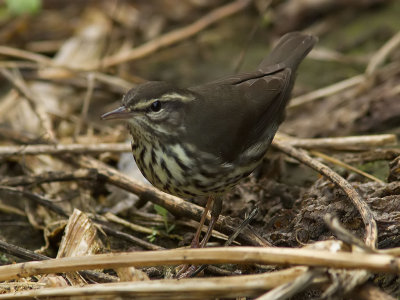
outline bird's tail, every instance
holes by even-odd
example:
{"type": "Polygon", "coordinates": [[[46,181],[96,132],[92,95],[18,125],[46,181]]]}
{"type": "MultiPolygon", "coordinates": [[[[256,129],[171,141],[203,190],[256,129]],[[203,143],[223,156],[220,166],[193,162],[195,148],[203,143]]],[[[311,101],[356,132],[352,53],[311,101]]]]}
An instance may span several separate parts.
{"type": "Polygon", "coordinates": [[[284,120],[285,114],[285,108],[290,99],[290,96],[294,83],[296,71],[300,63],[311,50],[317,41],[317,37],[298,32],[292,32],[283,36],[269,54],[260,64],[258,70],[264,73],[267,81],[270,79],[269,75],[275,73],[276,78],[280,77],[280,81],[283,85],[279,91],[279,96],[269,100],[266,111],[249,137],[246,147],[255,143],[260,142],[264,145],[265,149],[269,146],[280,124],[284,120]]]}
{"type": "Polygon", "coordinates": [[[305,57],[311,50],[317,41],[318,39],[312,35],[306,34],[299,32],[292,32],[284,35],[278,42],[267,57],[261,62],[259,66],[259,70],[264,70],[269,68],[273,65],[280,65],[284,68],[290,68],[294,73],[298,66],[305,57]]]}

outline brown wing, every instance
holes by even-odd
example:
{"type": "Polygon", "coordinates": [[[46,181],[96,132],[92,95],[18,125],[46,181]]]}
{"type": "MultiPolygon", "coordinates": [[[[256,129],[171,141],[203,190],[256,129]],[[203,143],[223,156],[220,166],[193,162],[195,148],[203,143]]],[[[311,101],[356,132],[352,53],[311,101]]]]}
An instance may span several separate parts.
{"type": "Polygon", "coordinates": [[[285,104],[280,104],[283,100],[284,92],[290,76],[283,76],[288,72],[284,70],[275,74],[240,82],[236,84],[210,84],[189,90],[197,94],[197,100],[186,108],[186,116],[187,140],[203,151],[210,151],[227,162],[235,161],[243,150],[261,139],[268,139],[274,135],[281,119],[285,104]]]}

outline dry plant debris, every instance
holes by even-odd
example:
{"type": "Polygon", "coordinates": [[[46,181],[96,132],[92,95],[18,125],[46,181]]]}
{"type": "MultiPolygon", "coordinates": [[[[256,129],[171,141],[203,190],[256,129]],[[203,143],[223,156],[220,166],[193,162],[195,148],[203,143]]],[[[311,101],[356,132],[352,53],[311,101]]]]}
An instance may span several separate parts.
{"type": "Polygon", "coordinates": [[[400,246],[400,148],[397,139],[400,132],[400,3],[388,0],[316,1],[223,0],[181,1],[92,1],[15,0],[0,3],[4,11],[0,18],[0,239],[0,299],[11,299],[77,297],[97,298],[133,297],[140,299],[307,299],[316,298],[392,299],[399,298],[400,246]],[[303,30],[319,36],[320,43],[301,68],[287,116],[262,167],[230,192],[224,201],[223,215],[219,219],[207,249],[186,249],[202,212],[203,199],[184,200],[161,192],[149,185],[134,169],[126,132],[121,124],[103,124],[98,117],[117,103],[125,91],[146,80],[171,80],[183,86],[207,81],[241,68],[253,66],[281,34],[293,30],[303,30]],[[206,264],[199,277],[180,280],[173,279],[174,266],[182,263],[206,264]]]}

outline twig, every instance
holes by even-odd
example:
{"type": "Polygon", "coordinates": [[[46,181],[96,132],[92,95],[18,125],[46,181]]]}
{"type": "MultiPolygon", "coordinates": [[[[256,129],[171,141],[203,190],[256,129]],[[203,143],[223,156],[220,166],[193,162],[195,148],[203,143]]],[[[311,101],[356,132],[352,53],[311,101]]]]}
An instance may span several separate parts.
{"type": "Polygon", "coordinates": [[[180,41],[188,38],[198,33],[214,23],[222,19],[239,12],[248,6],[251,2],[251,0],[237,0],[228,4],[227,4],[212,11],[208,14],[186,27],[172,31],[131,50],[122,52],[105,58],[100,64],[103,67],[109,67],[129,61],[140,59],[160,49],[174,44],[180,41]]]}
{"type": "Polygon", "coordinates": [[[374,176],[354,167],[337,159],[320,152],[316,151],[310,151],[310,153],[323,159],[326,161],[330,162],[337,165],[359,174],[369,179],[379,183],[381,184],[385,184],[385,182],[374,176]]]}
{"type": "MultiPolygon", "coordinates": [[[[349,55],[344,54],[339,51],[323,47],[324,46],[319,46],[313,50],[306,58],[318,61],[331,62],[336,62],[344,64],[360,65],[364,66],[368,60],[367,55],[360,55],[356,57],[349,55]]],[[[316,35],[320,35],[313,30],[306,30],[316,35]]]]}
{"type": "Polygon", "coordinates": [[[133,266],[137,267],[188,264],[248,264],[281,265],[298,265],[350,269],[364,269],[372,272],[400,274],[400,258],[383,254],[375,254],[325,251],[302,248],[264,247],[212,247],[214,248],[179,249],[152,251],[140,251],[92,255],[89,259],[85,257],[70,257],[54,259],[37,262],[28,262],[21,264],[16,264],[0,266],[0,281],[32,276],[39,274],[67,272],[76,271],[85,269],[114,268],[133,266]]]}
{"type": "Polygon", "coordinates": [[[252,210],[248,217],[245,218],[238,227],[236,231],[230,236],[229,237],[224,244],[225,247],[231,245],[236,238],[245,227],[249,225],[249,224],[257,215],[259,211],[258,208],[256,208],[252,210]]]}
{"type": "Polygon", "coordinates": [[[40,184],[50,182],[71,181],[90,180],[94,181],[98,180],[98,173],[96,169],[77,169],[77,170],[69,172],[58,171],[58,172],[53,171],[45,172],[38,174],[33,174],[4,178],[0,179],[0,185],[7,186],[20,186],[36,184],[40,184]]]}
{"type": "Polygon", "coordinates": [[[392,134],[367,135],[359,136],[331,137],[333,138],[314,138],[310,139],[304,138],[297,138],[278,133],[274,139],[282,139],[288,144],[292,146],[301,148],[306,149],[322,149],[345,150],[357,150],[374,147],[389,145],[393,145],[397,143],[397,139],[396,135],[392,134]]]}
{"type": "Polygon", "coordinates": [[[253,275],[235,276],[219,278],[216,285],[216,278],[199,278],[175,280],[171,279],[167,280],[141,281],[131,282],[121,282],[113,284],[104,284],[88,285],[81,287],[73,287],[51,288],[36,290],[25,291],[0,295],[0,299],[14,299],[52,297],[74,297],[79,296],[103,298],[102,296],[109,297],[117,297],[141,299],[182,299],[182,295],[186,300],[190,294],[190,299],[213,299],[222,297],[233,298],[245,295],[251,297],[258,296],[259,294],[280,284],[291,281],[306,271],[304,267],[297,267],[291,269],[268,273],[253,275]]]}
{"type": "Polygon", "coordinates": [[[38,254],[34,252],[27,249],[25,249],[15,245],[7,243],[7,242],[0,240],[0,252],[5,253],[28,261],[33,260],[39,261],[42,260],[51,259],[51,258],[44,255],[38,254]]]}
{"type": "MultiPolygon", "coordinates": [[[[139,225],[126,220],[115,215],[110,212],[108,212],[103,215],[106,220],[110,222],[116,223],[125,227],[133,231],[135,231],[141,233],[150,235],[154,234],[158,236],[166,237],[172,239],[182,240],[183,239],[180,235],[164,233],[163,231],[156,230],[156,229],[139,225]]],[[[163,226],[165,223],[164,224],[163,220],[162,221],[163,226]]],[[[220,235],[222,235],[221,232],[220,235]]]]}
{"type": "Polygon", "coordinates": [[[384,160],[392,160],[396,158],[396,157],[400,155],[400,149],[396,148],[390,148],[388,149],[372,149],[368,151],[364,151],[359,153],[348,153],[344,155],[342,159],[347,162],[349,163],[358,162],[366,162],[384,160]]]}
{"type": "Polygon", "coordinates": [[[26,215],[25,211],[22,210],[12,206],[4,204],[1,201],[0,204],[0,212],[7,214],[14,214],[25,217],[26,215]]]}
{"type": "Polygon", "coordinates": [[[133,88],[135,85],[135,83],[130,82],[119,77],[104,73],[97,71],[93,72],[90,73],[94,74],[96,80],[100,82],[104,83],[108,85],[115,86],[126,91],[127,90],[133,88]]]}
{"type": "Polygon", "coordinates": [[[6,46],[0,46],[0,54],[2,55],[15,57],[24,59],[36,62],[40,64],[51,65],[53,64],[52,60],[46,56],[42,55],[32,52],[6,46]]]}
{"type": "Polygon", "coordinates": [[[399,31],[377,51],[371,59],[367,67],[365,72],[367,76],[371,76],[374,72],[375,73],[378,68],[384,61],[389,54],[400,45],[400,31],[399,31]]]}
{"type": "Polygon", "coordinates": [[[164,249],[163,247],[153,244],[144,240],[138,238],[134,236],[112,228],[102,224],[101,227],[104,232],[115,237],[122,239],[131,243],[135,245],[137,245],[143,248],[143,249],[152,250],[159,250],[164,249]]]}
{"type": "Polygon", "coordinates": [[[281,285],[259,297],[255,300],[282,300],[290,298],[309,287],[313,282],[315,278],[319,277],[325,273],[324,269],[318,268],[310,269],[306,272],[299,276],[291,282],[286,283],[281,285]]]}
{"type": "Polygon", "coordinates": [[[331,181],[339,186],[347,195],[359,211],[366,227],[366,237],[365,239],[366,245],[374,249],[376,248],[377,236],[377,226],[372,212],[368,206],[349,182],[344,179],[339,175],[328,167],[312,158],[303,150],[299,150],[281,141],[275,140],[273,143],[274,147],[278,148],[279,150],[296,159],[320,173],[326,176],[331,181]]]}
{"type": "Polygon", "coordinates": [[[152,229],[151,228],[135,224],[131,222],[129,222],[124,219],[120,218],[117,216],[109,212],[107,212],[104,216],[109,222],[113,222],[122,225],[127,228],[131,229],[130,230],[146,234],[153,234],[155,231],[155,234],[165,236],[167,235],[161,233],[160,231],[152,229]]]}
{"type": "Polygon", "coordinates": [[[0,146],[0,156],[17,155],[28,155],[51,154],[55,154],[59,155],[68,153],[75,154],[95,154],[107,152],[130,152],[131,150],[130,145],[126,143],[108,143],[104,144],[69,144],[41,145],[13,146],[0,146]]]}
{"type": "Polygon", "coordinates": [[[40,65],[36,64],[38,63],[23,61],[7,61],[3,60],[1,61],[0,62],[0,68],[16,69],[36,69],[40,68],[40,65]]]}
{"type": "Polygon", "coordinates": [[[363,75],[358,75],[351,78],[333,84],[328,86],[306,94],[293,98],[287,107],[290,109],[298,107],[305,104],[319,99],[325,97],[329,96],[358,85],[364,82],[366,77],[362,74],[363,75]]]}
{"type": "MultiPolygon", "coordinates": [[[[132,211],[132,215],[142,222],[142,225],[149,227],[150,226],[156,227],[165,225],[165,217],[156,214],[148,213],[138,210],[132,211]]],[[[178,219],[166,217],[169,223],[173,223],[177,225],[182,226],[188,227],[194,229],[198,228],[199,223],[193,220],[185,219],[178,219]]],[[[216,230],[213,230],[212,235],[215,238],[225,241],[228,239],[228,236],[216,230]]],[[[169,234],[168,236],[181,240],[181,236],[177,236],[169,234]]],[[[207,227],[205,224],[202,229],[204,233],[207,231],[207,227]]],[[[240,245],[238,242],[236,245],[240,245]]]]}

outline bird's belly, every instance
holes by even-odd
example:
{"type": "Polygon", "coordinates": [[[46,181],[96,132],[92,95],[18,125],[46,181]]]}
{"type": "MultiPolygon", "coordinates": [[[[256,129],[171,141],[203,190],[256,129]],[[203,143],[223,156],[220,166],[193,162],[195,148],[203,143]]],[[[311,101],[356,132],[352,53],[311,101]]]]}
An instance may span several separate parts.
{"type": "Polygon", "coordinates": [[[153,185],[164,192],[181,197],[189,197],[204,196],[212,194],[223,193],[237,184],[240,180],[248,175],[255,169],[258,164],[256,163],[244,166],[235,166],[231,164],[222,163],[216,158],[199,154],[193,155],[189,149],[185,148],[178,144],[166,145],[161,145],[158,143],[151,145],[142,143],[132,144],[132,149],[133,155],[140,170],[146,179],[153,185]]]}

